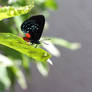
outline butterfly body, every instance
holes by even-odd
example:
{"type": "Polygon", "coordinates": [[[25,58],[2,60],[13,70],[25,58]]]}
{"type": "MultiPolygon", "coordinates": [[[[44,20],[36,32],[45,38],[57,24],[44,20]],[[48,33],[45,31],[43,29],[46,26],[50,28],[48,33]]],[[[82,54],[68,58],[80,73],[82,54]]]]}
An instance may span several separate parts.
{"type": "Polygon", "coordinates": [[[35,15],[37,16],[33,16],[28,19],[22,23],[24,24],[21,25],[21,29],[25,34],[24,40],[25,40],[32,43],[33,44],[40,44],[39,40],[42,34],[45,22],[45,19],[43,15],[35,15]]]}

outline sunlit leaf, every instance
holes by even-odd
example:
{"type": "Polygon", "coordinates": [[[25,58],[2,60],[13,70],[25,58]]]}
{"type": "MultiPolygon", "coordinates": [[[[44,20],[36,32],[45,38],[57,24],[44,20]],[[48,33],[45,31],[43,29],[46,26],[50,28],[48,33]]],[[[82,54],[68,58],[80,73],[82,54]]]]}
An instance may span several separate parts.
{"type": "Polygon", "coordinates": [[[44,76],[48,76],[48,66],[46,62],[37,62],[37,68],[40,73],[44,76]]]}
{"type": "Polygon", "coordinates": [[[21,7],[23,6],[19,7],[7,6],[5,6],[0,8],[0,20],[12,17],[17,16],[28,13],[33,7],[34,5],[32,1],[32,4],[25,6],[21,7]]]}
{"type": "Polygon", "coordinates": [[[25,78],[23,73],[19,68],[15,66],[16,67],[12,67],[12,69],[15,75],[20,86],[24,89],[28,88],[27,87],[25,78]]]}
{"type": "Polygon", "coordinates": [[[0,33],[0,44],[3,45],[4,45],[18,51],[21,53],[22,53],[36,60],[37,61],[47,61],[51,56],[49,53],[40,48],[35,48],[27,43],[27,42],[22,39],[22,38],[10,33],[0,33]]]}
{"type": "Polygon", "coordinates": [[[3,66],[7,66],[5,67],[9,66],[13,66],[13,62],[7,57],[1,54],[0,55],[0,67],[3,66]]]}
{"type": "Polygon", "coordinates": [[[51,65],[53,65],[53,63],[51,59],[48,59],[47,62],[51,65]]]}
{"type": "Polygon", "coordinates": [[[46,38],[51,40],[50,41],[54,44],[67,48],[72,50],[76,50],[80,48],[81,47],[80,43],[74,42],[75,43],[71,42],[70,42],[61,38],[48,37],[46,38]]]}
{"type": "Polygon", "coordinates": [[[1,67],[0,65],[0,81],[4,84],[5,88],[9,88],[9,87],[11,83],[7,73],[6,67],[1,67]]]}
{"type": "Polygon", "coordinates": [[[59,57],[61,54],[59,50],[53,45],[55,44],[53,44],[49,41],[44,41],[44,43],[42,44],[44,48],[48,51],[54,56],[59,57]]]}
{"type": "Polygon", "coordinates": [[[47,0],[35,0],[36,3],[43,3],[47,0]]]}

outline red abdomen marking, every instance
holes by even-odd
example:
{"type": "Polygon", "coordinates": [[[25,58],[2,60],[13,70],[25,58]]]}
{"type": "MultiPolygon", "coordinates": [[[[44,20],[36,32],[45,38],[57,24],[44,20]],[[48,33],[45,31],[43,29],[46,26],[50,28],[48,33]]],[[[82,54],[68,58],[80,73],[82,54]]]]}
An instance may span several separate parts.
{"type": "Polygon", "coordinates": [[[31,38],[31,35],[28,33],[25,34],[27,38],[31,38]]]}
{"type": "Polygon", "coordinates": [[[22,38],[26,41],[29,42],[30,42],[29,38],[25,37],[22,38]]]}

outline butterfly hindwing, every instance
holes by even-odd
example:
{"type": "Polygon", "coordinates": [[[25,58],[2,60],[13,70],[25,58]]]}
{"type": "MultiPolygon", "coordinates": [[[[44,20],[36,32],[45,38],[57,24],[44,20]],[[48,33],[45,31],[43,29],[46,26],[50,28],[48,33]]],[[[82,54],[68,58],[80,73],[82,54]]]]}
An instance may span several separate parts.
{"type": "Polygon", "coordinates": [[[32,43],[37,43],[35,42],[39,41],[40,38],[42,34],[45,22],[45,19],[43,15],[36,15],[38,16],[33,16],[28,19],[25,21],[24,22],[21,26],[21,30],[25,33],[29,33],[31,36],[30,41],[34,42],[32,43]]]}

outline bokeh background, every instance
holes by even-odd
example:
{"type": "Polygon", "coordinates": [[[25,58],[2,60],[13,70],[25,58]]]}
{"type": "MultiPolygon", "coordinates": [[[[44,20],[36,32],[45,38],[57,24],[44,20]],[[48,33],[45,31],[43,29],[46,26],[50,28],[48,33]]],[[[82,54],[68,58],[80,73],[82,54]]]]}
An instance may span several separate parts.
{"type": "Polygon", "coordinates": [[[16,87],[16,92],[92,92],[92,40],[91,42],[92,36],[92,1],[90,0],[57,0],[59,7],[59,9],[55,12],[50,12],[51,15],[50,16],[48,20],[49,22],[49,27],[48,31],[44,32],[45,35],[52,36],[60,37],[65,39],[69,41],[76,42],[80,42],[82,46],[81,49],[75,50],[77,51],[72,51],[68,49],[61,47],[63,48],[58,47],[61,53],[61,57],[57,58],[53,57],[52,59],[54,63],[54,65],[50,67],[50,69],[49,76],[46,78],[42,77],[36,68],[34,64],[31,65],[32,77],[32,79],[31,84],[28,80],[28,89],[23,91],[17,84],[16,87]]]}

